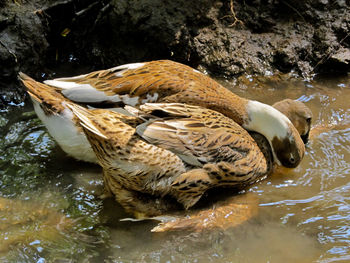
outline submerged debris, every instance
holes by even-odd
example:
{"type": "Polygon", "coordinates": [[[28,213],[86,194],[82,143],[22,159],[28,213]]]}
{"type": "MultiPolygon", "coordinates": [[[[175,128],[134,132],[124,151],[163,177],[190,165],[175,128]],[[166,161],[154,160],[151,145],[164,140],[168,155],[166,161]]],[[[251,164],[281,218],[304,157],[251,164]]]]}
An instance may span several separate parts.
{"type": "Polygon", "coordinates": [[[229,228],[237,226],[247,221],[256,215],[258,211],[258,199],[256,195],[250,193],[246,194],[235,196],[229,198],[223,202],[215,203],[211,209],[206,208],[202,210],[192,212],[187,216],[169,218],[172,220],[160,224],[151,230],[153,232],[178,231],[183,231],[185,230],[198,232],[206,230],[219,229],[225,230],[229,228]]]}

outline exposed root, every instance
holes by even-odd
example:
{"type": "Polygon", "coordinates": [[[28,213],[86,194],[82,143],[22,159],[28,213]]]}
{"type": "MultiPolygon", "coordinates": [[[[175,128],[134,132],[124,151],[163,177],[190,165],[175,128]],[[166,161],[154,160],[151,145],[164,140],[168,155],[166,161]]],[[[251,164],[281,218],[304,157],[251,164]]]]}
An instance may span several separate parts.
{"type": "Polygon", "coordinates": [[[21,6],[22,5],[22,1],[20,0],[13,0],[13,4],[14,2],[17,6],[21,6]]]}
{"type": "Polygon", "coordinates": [[[231,14],[230,15],[226,15],[221,18],[222,19],[228,17],[233,18],[233,23],[229,25],[229,27],[233,27],[234,26],[238,23],[242,25],[244,25],[243,21],[237,18],[234,8],[233,0],[230,0],[230,10],[231,14]]]}

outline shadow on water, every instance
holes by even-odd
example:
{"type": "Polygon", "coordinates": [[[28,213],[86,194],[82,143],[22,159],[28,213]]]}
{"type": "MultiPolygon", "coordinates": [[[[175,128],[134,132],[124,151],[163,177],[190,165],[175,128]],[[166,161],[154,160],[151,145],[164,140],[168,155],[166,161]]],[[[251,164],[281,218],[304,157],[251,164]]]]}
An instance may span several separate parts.
{"type": "Polygon", "coordinates": [[[257,215],[236,227],[198,232],[189,231],[151,234],[150,229],[157,225],[156,221],[126,222],[119,220],[128,216],[118,204],[110,199],[102,201],[96,197],[102,192],[101,172],[99,167],[75,161],[66,156],[49,136],[34,113],[30,101],[23,106],[14,106],[0,114],[1,143],[0,174],[0,262],[139,262],[222,262],[226,261],[241,262],[332,262],[337,260],[350,261],[350,183],[348,179],[350,172],[350,83],[347,77],[330,78],[307,82],[298,80],[288,76],[272,76],[260,79],[246,76],[233,83],[227,80],[221,83],[239,95],[271,104],[286,97],[304,101],[314,114],[314,124],[312,138],[307,147],[306,156],[299,167],[286,173],[274,175],[259,183],[253,185],[246,191],[257,196],[259,204],[257,215]]]}

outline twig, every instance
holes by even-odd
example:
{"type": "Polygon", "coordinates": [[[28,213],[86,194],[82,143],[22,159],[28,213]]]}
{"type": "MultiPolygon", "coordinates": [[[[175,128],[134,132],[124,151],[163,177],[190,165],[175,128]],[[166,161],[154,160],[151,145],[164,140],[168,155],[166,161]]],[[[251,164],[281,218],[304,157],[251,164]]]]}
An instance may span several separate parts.
{"type": "Polygon", "coordinates": [[[17,6],[21,6],[22,2],[19,0],[15,0],[13,1],[17,6]]]}
{"type": "Polygon", "coordinates": [[[283,3],[294,11],[302,18],[305,23],[307,21],[305,19],[299,11],[288,3],[284,1],[282,1],[283,3]]]}
{"type": "MultiPolygon", "coordinates": [[[[334,53],[336,51],[340,48],[339,47],[334,49],[333,49],[328,52],[326,56],[325,56],[321,59],[320,59],[313,69],[312,72],[314,72],[318,66],[322,64],[331,57],[334,53]]],[[[341,45],[344,40],[350,36],[350,33],[348,33],[344,38],[339,41],[339,45],[341,45]]]]}
{"type": "Polygon", "coordinates": [[[0,44],[13,56],[16,64],[18,63],[18,60],[16,54],[12,51],[0,40],[0,44]]]}
{"type": "Polygon", "coordinates": [[[239,24],[244,25],[243,21],[242,21],[239,19],[237,17],[234,9],[233,0],[230,0],[230,7],[231,15],[226,15],[221,18],[222,19],[228,17],[230,17],[234,19],[234,22],[228,26],[232,27],[234,26],[238,23],[241,23],[239,24]]]}
{"type": "Polygon", "coordinates": [[[93,26],[94,28],[101,19],[104,15],[109,9],[111,6],[112,5],[108,4],[104,6],[103,6],[101,10],[99,11],[99,15],[98,13],[96,20],[95,18],[94,26],[93,26]]]}
{"type": "Polygon", "coordinates": [[[84,14],[89,11],[97,5],[99,4],[99,1],[95,1],[97,2],[94,2],[84,9],[80,10],[81,11],[76,12],[76,16],[80,16],[84,14]]]}

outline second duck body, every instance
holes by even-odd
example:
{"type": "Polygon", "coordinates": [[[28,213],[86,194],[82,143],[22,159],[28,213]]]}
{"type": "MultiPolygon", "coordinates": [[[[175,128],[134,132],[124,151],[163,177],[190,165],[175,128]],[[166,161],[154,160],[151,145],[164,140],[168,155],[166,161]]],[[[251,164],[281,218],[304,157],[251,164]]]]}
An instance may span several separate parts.
{"type": "Polygon", "coordinates": [[[129,109],[135,116],[129,116],[120,113],[102,109],[86,109],[77,105],[69,103],[68,106],[79,119],[91,145],[98,158],[99,164],[103,167],[105,186],[129,212],[137,212],[143,215],[152,216],[166,212],[169,208],[169,202],[165,201],[164,196],[169,196],[174,198],[187,209],[193,206],[208,189],[220,186],[237,186],[242,187],[265,177],[270,170],[272,157],[266,158],[252,137],[241,127],[232,120],[217,112],[196,106],[181,104],[146,104],[141,107],[141,112],[136,109],[129,109]]]}

